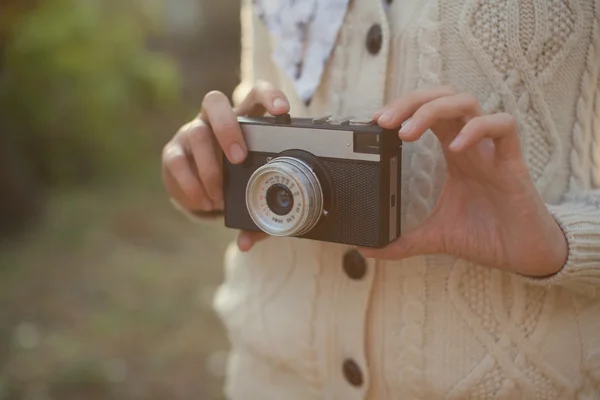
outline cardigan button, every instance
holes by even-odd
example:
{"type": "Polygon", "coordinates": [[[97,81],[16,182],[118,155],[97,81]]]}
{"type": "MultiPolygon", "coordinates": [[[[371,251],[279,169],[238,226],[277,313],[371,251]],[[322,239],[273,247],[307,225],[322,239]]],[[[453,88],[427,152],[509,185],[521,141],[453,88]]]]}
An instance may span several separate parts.
{"type": "Polygon", "coordinates": [[[353,361],[353,360],[349,359],[344,361],[343,366],[343,373],[346,380],[352,385],[357,387],[362,386],[363,382],[363,376],[361,371],[358,365],[353,361]]]}
{"type": "Polygon", "coordinates": [[[375,55],[380,51],[382,46],[383,40],[383,36],[381,25],[375,23],[369,30],[367,34],[366,41],[366,47],[370,54],[375,55]]]}
{"type": "Polygon", "coordinates": [[[358,280],[362,279],[365,275],[367,270],[367,265],[365,259],[361,256],[357,250],[350,250],[344,255],[343,260],[343,267],[345,272],[351,279],[358,280]]]}

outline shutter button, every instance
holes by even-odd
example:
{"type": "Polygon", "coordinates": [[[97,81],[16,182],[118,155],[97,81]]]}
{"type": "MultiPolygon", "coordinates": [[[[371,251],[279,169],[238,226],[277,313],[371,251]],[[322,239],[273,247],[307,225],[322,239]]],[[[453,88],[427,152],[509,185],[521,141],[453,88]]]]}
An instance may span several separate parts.
{"type": "Polygon", "coordinates": [[[372,55],[376,55],[380,50],[382,46],[383,39],[382,34],[382,29],[380,24],[374,24],[369,30],[367,34],[366,41],[366,45],[367,49],[372,55]]]}
{"type": "Polygon", "coordinates": [[[281,114],[283,115],[279,115],[275,116],[275,123],[278,124],[291,124],[291,118],[290,114],[281,114]]]}
{"type": "Polygon", "coordinates": [[[343,373],[346,380],[352,385],[357,387],[362,386],[363,382],[363,378],[362,373],[358,365],[357,365],[353,360],[349,359],[343,362],[343,373]]]}
{"type": "Polygon", "coordinates": [[[367,266],[365,259],[361,256],[357,250],[354,249],[349,251],[344,255],[343,260],[343,267],[346,274],[352,279],[357,280],[361,279],[365,276],[366,272],[367,266]]]}

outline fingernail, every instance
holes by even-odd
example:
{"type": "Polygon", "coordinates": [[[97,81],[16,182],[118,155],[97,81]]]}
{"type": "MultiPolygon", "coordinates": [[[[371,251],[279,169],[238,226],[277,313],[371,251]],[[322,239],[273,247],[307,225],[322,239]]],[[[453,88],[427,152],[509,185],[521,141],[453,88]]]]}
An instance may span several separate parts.
{"type": "Polygon", "coordinates": [[[273,102],[273,107],[277,109],[284,108],[286,108],[288,105],[286,101],[280,98],[276,98],[273,102]]]}
{"type": "Polygon", "coordinates": [[[464,137],[459,133],[455,139],[453,140],[449,146],[450,149],[453,150],[458,150],[463,145],[464,141],[464,137]]]}
{"type": "Polygon", "coordinates": [[[243,251],[249,251],[252,246],[252,242],[250,238],[246,235],[242,233],[239,238],[238,241],[238,247],[243,251]]]}
{"type": "Polygon", "coordinates": [[[400,136],[404,136],[412,131],[414,124],[413,120],[411,119],[409,119],[403,124],[399,132],[400,136]]]}
{"type": "Polygon", "coordinates": [[[232,162],[236,163],[240,163],[244,160],[245,156],[244,150],[242,148],[238,143],[235,143],[230,146],[229,153],[232,162]]]}
{"type": "Polygon", "coordinates": [[[392,120],[394,116],[394,112],[391,110],[387,110],[389,111],[385,111],[380,117],[379,116],[378,123],[382,124],[386,124],[392,121],[392,120]]]}
{"type": "Polygon", "coordinates": [[[373,121],[377,121],[381,116],[384,112],[384,110],[378,110],[372,114],[372,119],[373,121]]]}

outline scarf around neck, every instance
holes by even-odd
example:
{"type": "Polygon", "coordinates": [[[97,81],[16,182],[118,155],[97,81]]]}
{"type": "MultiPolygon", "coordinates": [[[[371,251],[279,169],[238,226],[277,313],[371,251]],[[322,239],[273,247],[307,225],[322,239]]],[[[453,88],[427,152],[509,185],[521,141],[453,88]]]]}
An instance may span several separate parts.
{"type": "Polygon", "coordinates": [[[346,13],[349,0],[253,0],[254,12],[265,25],[270,33],[276,40],[272,55],[273,61],[291,80],[297,95],[308,105],[318,87],[327,62],[332,52],[339,31],[346,13]]]}

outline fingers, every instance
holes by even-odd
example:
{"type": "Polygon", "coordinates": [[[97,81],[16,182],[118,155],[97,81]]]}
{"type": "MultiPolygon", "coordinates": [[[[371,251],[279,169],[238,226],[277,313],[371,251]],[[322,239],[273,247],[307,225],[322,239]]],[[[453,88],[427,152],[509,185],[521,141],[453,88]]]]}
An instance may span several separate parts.
{"type": "Polygon", "coordinates": [[[187,131],[187,140],[191,153],[193,154],[194,166],[205,190],[212,203],[216,208],[220,208],[223,200],[223,186],[222,188],[223,177],[221,165],[220,153],[217,148],[216,140],[211,129],[200,121],[196,119],[197,123],[187,131]]]}
{"type": "Polygon", "coordinates": [[[227,97],[223,93],[216,91],[212,91],[205,96],[202,105],[202,109],[199,118],[210,126],[218,143],[230,162],[236,164],[243,162],[247,154],[247,149],[243,137],[241,129],[237,120],[237,116],[234,112],[227,97]]]}
{"type": "Polygon", "coordinates": [[[517,122],[514,116],[506,113],[501,113],[492,115],[476,117],[470,120],[464,127],[449,146],[450,150],[457,152],[461,152],[486,138],[491,138],[494,142],[497,156],[501,158],[507,158],[520,156],[521,150],[518,134],[517,122]]]}
{"type": "MultiPolygon", "coordinates": [[[[414,141],[420,138],[428,129],[432,129],[438,121],[451,120],[464,120],[465,123],[472,118],[481,115],[483,112],[479,104],[478,100],[474,95],[465,93],[454,95],[441,97],[423,105],[413,114],[412,118],[403,125],[399,132],[400,138],[405,141],[414,141]]],[[[445,130],[433,130],[442,142],[448,138],[441,137],[445,130]]]]}
{"type": "Polygon", "coordinates": [[[265,232],[261,232],[241,231],[238,236],[237,244],[239,249],[244,252],[248,251],[257,243],[267,238],[268,236],[265,232]]]}
{"type": "Polygon", "coordinates": [[[501,158],[505,157],[520,156],[520,150],[516,119],[509,114],[503,113],[484,116],[483,111],[476,97],[468,93],[458,93],[453,87],[438,87],[414,92],[392,102],[387,106],[373,115],[373,119],[381,126],[388,129],[392,129],[404,123],[399,132],[400,139],[408,142],[417,140],[430,129],[437,135],[442,144],[449,145],[449,149],[455,152],[460,152],[487,138],[494,141],[496,155],[501,158]],[[439,125],[442,121],[446,125],[439,125]]]}
{"type": "Polygon", "coordinates": [[[193,211],[197,210],[206,211],[212,210],[213,206],[201,182],[191,167],[191,163],[183,149],[178,142],[171,142],[163,149],[163,166],[162,173],[165,186],[170,195],[182,206],[188,210],[193,211]]]}
{"type": "Polygon", "coordinates": [[[273,115],[283,114],[289,112],[290,106],[286,96],[267,82],[260,81],[251,91],[241,104],[234,110],[231,106],[228,98],[222,92],[212,91],[205,96],[199,118],[210,126],[218,143],[230,162],[237,164],[243,162],[247,155],[247,148],[244,141],[242,132],[236,117],[242,115],[263,115],[266,111],[273,115]]]}
{"type": "Polygon", "coordinates": [[[445,249],[441,234],[429,221],[425,221],[424,223],[411,232],[404,234],[384,248],[379,249],[371,248],[359,248],[358,250],[361,255],[366,258],[372,258],[384,260],[397,260],[420,255],[435,254],[444,253],[445,249]]]}
{"type": "Polygon", "coordinates": [[[413,92],[405,96],[399,98],[393,101],[382,110],[375,113],[373,117],[376,122],[382,127],[388,129],[394,129],[398,127],[412,116],[420,108],[424,105],[432,101],[441,97],[452,96],[459,93],[455,88],[448,86],[442,86],[413,92]]]}
{"type": "Polygon", "coordinates": [[[259,81],[253,88],[248,95],[236,109],[235,111],[237,115],[259,116],[263,115],[267,112],[272,115],[278,115],[288,113],[290,110],[289,102],[283,92],[277,89],[269,83],[264,81],[259,81]]]}
{"type": "Polygon", "coordinates": [[[282,91],[276,89],[268,82],[259,82],[236,110],[232,108],[228,98],[222,92],[214,91],[207,94],[202,103],[202,109],[197,118],[180,129],[173,139],[163,150],[163,178],[166,188],[179,204],[189,210],[212,211],[221,207],[223,200],[222,186],[223,178],[220,147],[230,162],[237,164],[243,162],[247,155],[247,149],[237,115],[263,114],[267,111],[274,115],[289,112],[290,105],[282,91]]]}

